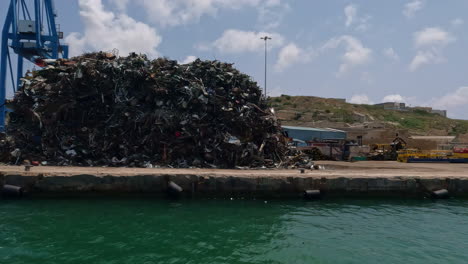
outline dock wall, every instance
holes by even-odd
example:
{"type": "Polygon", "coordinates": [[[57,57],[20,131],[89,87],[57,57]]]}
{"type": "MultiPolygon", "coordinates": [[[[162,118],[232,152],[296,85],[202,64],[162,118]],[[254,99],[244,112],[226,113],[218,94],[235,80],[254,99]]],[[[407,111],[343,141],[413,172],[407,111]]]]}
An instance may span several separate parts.
{"type": "Polygon", "coordinates": [[[325,196],[423,196],[432,191],[440,189],[447,189],[451,195],[468,197],[468,177],[462,177],[455,175],[445,175],[440,177],[430,176],[407,176],[398,174],[373,176],[368,174],[364,176],[342,172],[342,173],[299,173],[295,170],[279,172],[274,171],[258,173],[254,172],[235,172],[231,176],[229,172],[217,173],[189,173],[185,172],[169,173],[164,172],[147,174],[139,173],[127,175],[95,173],[77,173],[72,175],[64,173],[6,172],[0,172],[0,183],[23,187],[26,193],[31,196],[54,196],[52,197],[95,195],[137,195],[164,196],[168,189],[168,184],[171,180],[183,189],[182,195],[188,197],[249,197],[292,198],[301,196],[305,190],[320,190],[325,196]]]}

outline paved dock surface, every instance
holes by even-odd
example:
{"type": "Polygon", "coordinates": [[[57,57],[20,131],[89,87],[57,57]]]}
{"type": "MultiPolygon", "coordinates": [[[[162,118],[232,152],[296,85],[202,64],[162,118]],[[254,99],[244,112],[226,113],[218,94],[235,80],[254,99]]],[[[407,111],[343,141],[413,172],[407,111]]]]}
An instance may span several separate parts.
{"type": "Polygon", "coordinates": [[[444,188],[458,195],[468,195],[468,164],[403,163],[393,162],[336,162],[325,161],[317,162],[324,170],[307,170],[302,174],[298,169],[282,170],[232,170],[210,169],[115,168],[89,167],[60,167],[44,166],[32,167],[30,171],[25,171],[24,166],[0,166],[0,179],[3,183],[21,186],[33,194],[86,193],[101,193],[105,194],[126,193],[163,194],[167,190],[169,181],[173,181],[182,187],[186,193],[194,194],[221,195],[234,195],[238,193],[255,195],[278,196],[290,196],[309,189],[319,189],[325,192],[339,194],[359,193],[364,194],[388,194],[393,193],[416,194],[444,188]]]}
{"type": "Polygon", "coordinates": [[[259,176],[282,177],[298,176],[303,177],[382,177],[413,177],[417,176],[422,177],[468,177],[468,164],[425,163],[404,163],[389,161],[338,162],[327,161],[322,161],[315,163],[323,166],[321,170],[306,170],[304,174],[299,173],[299,169],[268,169],[242,170],[238,169],[234,170],[224,169],[200,169],[196,168],[184,169],[156,168],[126,168],[104,167],[66,167],[42,166],[32,167],[28,173],[23,166],[0,166],[0,173],[7,174],[29,175],[42,174],[46,176],[58,175],[63,176],[72,176],[86,174],[90,174],[98,176],[106,175],[125,176],[152,175],[190,175],[194,174],[199,175],[219,176],[221,177],[232,176],[255,177],[259,176]]]}

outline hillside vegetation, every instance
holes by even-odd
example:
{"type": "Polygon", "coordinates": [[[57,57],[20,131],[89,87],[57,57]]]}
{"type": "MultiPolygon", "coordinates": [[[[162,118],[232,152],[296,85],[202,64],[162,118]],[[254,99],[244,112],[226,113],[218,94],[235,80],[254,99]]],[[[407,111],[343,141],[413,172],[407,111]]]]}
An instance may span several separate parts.
{"type": "Polygon", "coordinates": [[[331,99],[307,96],[293,96],[283,95],[279,97],[271,97],[269,103],[275,109],[281,119],[283,124],[299,126],[317,122],[336,123],[335,128],[345,125],[358,125],[359,123],[374,122],[384,123],[386,127],[392,127],[396,128],[407,129],[415,134],[427,134],[432,131],[439,135],[456,135],[468,133],[468,121],[451,119],[427,112],[423,110],[414,109],[407,111],[383,110],[385,109],[372,105],[360,105],[347,103],[336,99],[331,99]]]}

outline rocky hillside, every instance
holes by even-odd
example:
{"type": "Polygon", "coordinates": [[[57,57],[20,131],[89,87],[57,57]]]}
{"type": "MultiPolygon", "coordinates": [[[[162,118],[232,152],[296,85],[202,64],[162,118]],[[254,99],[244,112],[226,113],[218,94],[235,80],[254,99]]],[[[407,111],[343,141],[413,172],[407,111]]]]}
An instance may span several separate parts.
{"type": "Polygon", "coordinates": [[[421,110],[400,111],[386,110],[376,106],[370,105],[359,105],[347,103],[342,100],[307,96],[295,96],[281,95],[283,96],[270,98],[269,104],[274,108],[284,125],[308,126],[342,128],[370,124],[374,126],[383,126],[387,128],[406,129],[413,134],[426,135],[460,135],[468,133],[468,120],[456,120],[444,117],[421,110]]]}

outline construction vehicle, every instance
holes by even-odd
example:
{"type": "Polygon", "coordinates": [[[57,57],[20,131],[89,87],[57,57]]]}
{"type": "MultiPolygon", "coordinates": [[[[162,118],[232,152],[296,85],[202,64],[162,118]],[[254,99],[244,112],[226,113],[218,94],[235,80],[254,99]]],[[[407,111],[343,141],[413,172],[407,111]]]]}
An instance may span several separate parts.
{"type": "Polygon", "coordinates": [[[387,144],[375,144],[371,145],[371,150],[374,155],[369,158],[371,160],[393,161],[397,160],[398,156],[398,152],[406,148],[407,144],[405,140],[401,138],[397,133],[395,138],[391,143],[387,144]]]}
{"type": "Polygon", "coordinates": [[[468,163],[468,148],[460,149],[455,148],[452,150],[435,150],[423,151],[415,149],[410,149],[399,151],[397,161],[407,163],[468,163]]]}
{"type": "Polygon", "coordinates": [[[25,59],[40,67],[45,67],[49,61],[61,58],[68,58],[68,46],[61,44],[59,40],[63,38],[63,32],[60,32],[59,26],[55,19],[57,15],[54,6],[54,0],[10,0],[10,2],[2,32],[1,48],[0,55],[0,132],[5,131],[5,114],[7,109],[5,105],[7,92],[7,77],[11,77],[10,84],[14,94],[20,87],[24,69],[23,64],[25,59]],[[13,54],[16,54],[16,71],[13,62],[13,54]],[[7,69],[9,69],[9,75],[7,75],[7,69]]]}

